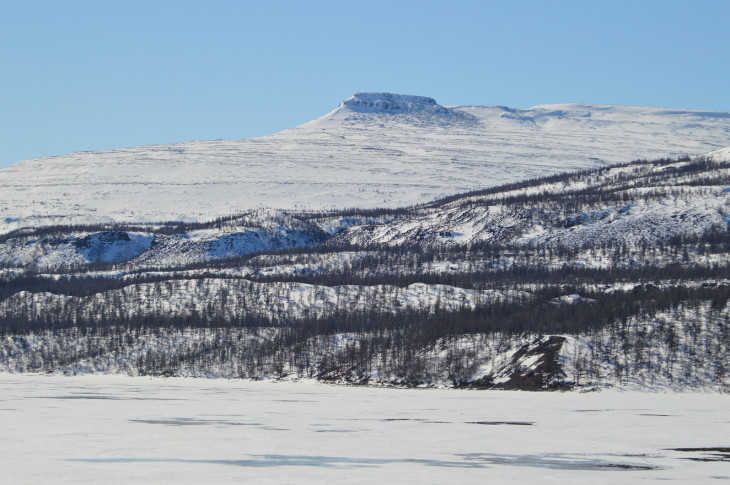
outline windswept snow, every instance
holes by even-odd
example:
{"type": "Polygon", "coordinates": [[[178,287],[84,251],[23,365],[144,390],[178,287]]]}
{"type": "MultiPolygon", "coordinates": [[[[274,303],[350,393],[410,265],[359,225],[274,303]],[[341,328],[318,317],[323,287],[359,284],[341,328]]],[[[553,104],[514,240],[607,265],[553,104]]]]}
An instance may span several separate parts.
{"type": "Polygon", "coordinates": [[[719,162],[724,161],[730,161],[730,146],[722,148],[712,151],[706,154],[706,157],[713,159],[719,162]]]}
{"type": "Polygon", "coordinates": [[[728,145],[730,138],[730,113],[638,107],[574,104],[546,105],[524,110],[497,106],[440,106],[432,98],[381,93],[357,93],[324,117],[276,134],[244,140],[203,141],[77,153],[56,157],[27,160],[0,171],[0,234],[24,226],[118,221],[207,220],[266,206],[285,210],[339,207],[393,207],[428,201],[434,198],[543,175],[635,159],[702,154],[728,145]]]}

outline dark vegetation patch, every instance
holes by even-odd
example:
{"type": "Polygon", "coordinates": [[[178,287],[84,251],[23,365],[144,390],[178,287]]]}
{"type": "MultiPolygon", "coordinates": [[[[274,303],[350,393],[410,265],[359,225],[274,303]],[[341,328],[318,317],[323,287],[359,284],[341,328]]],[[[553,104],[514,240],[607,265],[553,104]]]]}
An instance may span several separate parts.
{"type": "Polygon", "coordinates": [[[504,465],[576,471],[646,471],[659,469],[659,467],[645,464],[617,463],[580,455],[571,455],[560,453],[549,453],[538,455],[514,455],[479,453],[470,453],[462,455],[467,460],[493,465],[504,465]]]}
{"type": "Polygon", "coordinates": [[[708,447],[704,448],[673,448],[667,450],[687,453],[700,454],[703,456],[693,456],[685,457],[684,459],[703,462],[730,462],[730,447],[708,447]]]}
{"type": "Polygon", "coordinates": [[[473,422],[467,422],[467,424],[492,425],[493,426],[505,425],[518,426],[530,426],[535,424],[534,422],[524,421],[475,421],[473,422]]]}
{"type": "Polygon", "coordinates": [[[130,422],[137,423],[172,426],[207,426],[211,425],[218,426],[262,426],[262,423],[250,422],[244,422],[224,420],[185,418],[171,418],[167,419],[131,419],[130,422]]]}

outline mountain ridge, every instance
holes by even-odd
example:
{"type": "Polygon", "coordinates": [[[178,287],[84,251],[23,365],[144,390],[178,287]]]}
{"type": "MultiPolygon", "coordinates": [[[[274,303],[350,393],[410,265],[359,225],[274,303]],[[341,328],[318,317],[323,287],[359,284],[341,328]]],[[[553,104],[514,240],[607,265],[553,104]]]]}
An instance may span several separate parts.
{"type": "Polygon", "coordinates": [[[267,207],[285,210],[327,209],[349,207],[402,207],[462,192],[559,172],[589,168],[636,159],[701,154],[727,145],[730,138],[730,118],[672,109],[581,105],[549,105],[528,109],[487,106],[442,107],[432,98],[384,93],[358,93],[321,118],[275,134],[243,140],[202,141],[85,152],[20,162],[0,171],[0,233],[37,225],[118,222],[202,221],[267,207]]]}

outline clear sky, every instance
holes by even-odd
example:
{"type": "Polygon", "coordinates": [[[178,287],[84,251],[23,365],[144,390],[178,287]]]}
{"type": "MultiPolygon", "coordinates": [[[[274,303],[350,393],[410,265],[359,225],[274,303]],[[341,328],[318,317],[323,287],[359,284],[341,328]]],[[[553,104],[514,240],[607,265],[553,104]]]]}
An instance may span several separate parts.
{"type": "Polygon", "coordinates": [[[248,138],[276,132],[322,116],[356,91],[384,91],[431,96],[444,105],[484,104],[526,108],[539,104],[569,102],[655,106],[730,111],[730,0],[431,1],[379,0],[358,1],[90,0],[0,0],[0,168],[24,159],[80,151],[195,140],[248,138]]]}

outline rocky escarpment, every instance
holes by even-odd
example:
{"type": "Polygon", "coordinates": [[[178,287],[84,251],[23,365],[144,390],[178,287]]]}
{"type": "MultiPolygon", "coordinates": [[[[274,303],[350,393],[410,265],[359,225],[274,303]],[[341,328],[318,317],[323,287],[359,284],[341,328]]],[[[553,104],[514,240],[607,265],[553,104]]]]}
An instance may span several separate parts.
{"type": "Polygon", "coordinates": [[[345,112],[350,120],[365,120],[370,119],[374,116],[397,116],[412,125],[438,125],[452,124],[460,125],[467,124],[480,125],[479,119],[473,115],[439,105],[435,99],[429,97],[388,93],[380,93],[364,92],[355,94],[342,102],[334,113],[345,112]]]}
{"type": "Polygon", "coordinates": [[[424,111],[430,111],[445,114],[450,111],[445,108],[437,104],[433,98],[421,96],[405,95],[389,93],[355,93],[353,96],[342,102],[340,106],[347,108],[353,111],[364,112],[385,112],[394,114],[398,113],[424,111]]]}

